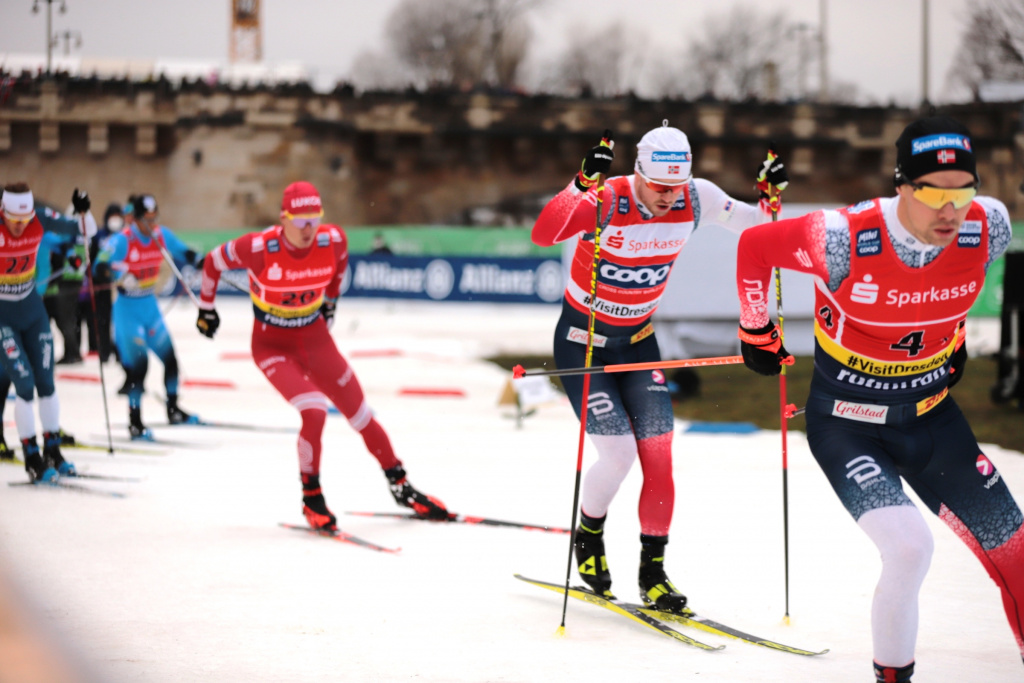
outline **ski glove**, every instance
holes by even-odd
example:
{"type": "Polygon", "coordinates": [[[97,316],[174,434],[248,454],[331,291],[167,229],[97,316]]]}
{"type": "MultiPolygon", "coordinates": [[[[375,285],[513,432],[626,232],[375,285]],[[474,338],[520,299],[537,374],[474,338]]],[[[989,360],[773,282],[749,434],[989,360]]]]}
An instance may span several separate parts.
{"type": "Polygon", "coordinates": [[[968,356],[965,343],[966,331],[962,324],[958,328],[957,337],[958,335],[957,344],[951,358],[950,373],[950,377],[947,387],[952,388],[963,376],[968,356]]]}
{"type": "Polygon", "coordinates": [[[200,309],[198,315],[196,326],[200,333],[212,339],[218,329],[220,322],[219,315],[215,309],[200,309]]]}
{"type": "Polygon", "coordinates": [[[73,192],[71,202],[76,214],[84,214],[90,210],[91,206],[91,201],[86,191],[80,192],[78,188],[75,188],[73,192]]]}
{"type": "Polygon", "coordinates": [[[328,329],[332,328],[334,321],[337,303],[337,299],[330,299],[325,297],[321,306],[320,312],[324,319],[328,329]]]}
{"type": "Polygon", "coordinates": [[[760,198],[759,204],[763,212],[776,214],[781,210],[781,193],[788,185],[789,179],[784,164],[774,148],[774,142],[769,147],[767,157],[758,170],[756,187],[760,198]]]}
{"type": "Polygon", "coordinates": [[[769,321],[767,325],[755,330],[749,330],[740,326],[738,335],[741,341],[741,351],[745,365],[752,370],[762,375],[773,376],[780,374],[782,363],[792,364],[792,358],[782,345],[781,334],[775,322],[769,321]]]}
{"type": "Polygon", "coordinates": [[[94,284],[107,284],[111,282],[112,278],[112,269],[110,263],[105,261],[97,263],[94,270],[94,284]]]}
{"type": "Polygon", "coordinates": [[[582,163],[581,168],[574,181],[576,188],[582,192],[585,192],[596,183],[600,175],[606,175],[614,158],[612,135],[612,131],[606,129],[600,144],[588,151],[582,163]]]}

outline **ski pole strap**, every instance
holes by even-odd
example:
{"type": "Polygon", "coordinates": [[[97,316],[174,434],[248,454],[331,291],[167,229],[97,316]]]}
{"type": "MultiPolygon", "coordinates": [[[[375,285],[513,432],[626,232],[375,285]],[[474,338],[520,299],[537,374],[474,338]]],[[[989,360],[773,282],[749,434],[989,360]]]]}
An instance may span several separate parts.
{"type": "Polygon", "coordinates": [[[770,323],[770,329],[763,332],[764,328],[751,332],[739,326],[738,336],[741,341],[756,347],[772,352],[778,352],[782,345],[781,335],[776,325],[770,323]]]}

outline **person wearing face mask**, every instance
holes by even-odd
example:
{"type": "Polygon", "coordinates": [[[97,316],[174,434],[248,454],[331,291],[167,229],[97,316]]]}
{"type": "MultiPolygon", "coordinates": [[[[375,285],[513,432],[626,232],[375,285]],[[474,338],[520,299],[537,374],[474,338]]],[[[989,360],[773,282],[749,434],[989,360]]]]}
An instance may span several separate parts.
{"type": "MultiPolygon", "coordinates": [[[[687,135],[665,122],[640,138],[632,175],[610,177],[601,189],[598,179],[609,171],[614,156],[609,132],[603,142],[588,152],[574,180],[545,206],[532,230],[533,242],[546,247],[580,235],[574,254],[560,318],[554,333],[554,357],[557,368],[583,367],[588,349],[592,347],[594,365],[660,361],[661,357],[651,319],[679,253],[696,229],[714,225],[736,232],[760,224],[782,205],[777,191],[758,206],[736,201],[711,181],[692,177],[693,157],[687,135]],[[594,245],[598,221],[601,227],[599,244],[594,245]],[[593,335],[588,334],[591,311],[594,318],[593,335]]],[[[644,476],[639,502],[640,539],[639,588],[642,601],[664,611],[687,613],[687,598],[670,582],[664,566],[675,497],[672,466],[673,409],[664,373],[659,370],[592,374],[587,399],[586,432],[599,455],[582,480],[580,524],[575,533],[574,550],[581,578],[599,595],[614,597],[603,535],[609,507],[635,460],[639,459],[644,476]]],[[[584,379],[577,375],[560,378],[575,412],[581,416],[584,379]]],[[[780,191],[788,181],[782,160],[772,156],[765,170],[767,180],[780,191]]]]}
{"type": "Polygon", "coordinates": [[[251,345],[253,360],[279,394],[300,412],[301,419],[297,447],[302,493],[302,511],[311,529],[336,532],[336,516],[327,508],[320,484],[321,439],[331,401],[360,435],[368,451],[376,458],[387,480],[393,499],[419,516],[432,519],[446,519],[449,513],[441,501],[418,490],[409,483],[402,461],[396,456],[388,435],[374,417],[355,374],[330,335],[341,284],[348,266],[348,238],[340,226],[321,222],[324,211],[320,195],[312,183],[301,181],[288,184],[283,193],[279,224],[231,240],[210,251],[204,263],[197,328],[205,336],[213,339],[221,322],[214,305],[218,282],[224,270],[248,271],[254,318],[251,345]]]}
{"type": "Polygon", "coordinates": [[[154,440],[152,432],[141,420],[141,402],[148,365],[148,354],[151,350],[163,362],[167,418],[170,425],[199,423],[198,418],[178,406],[179,366],[173,343],[158,304],[155,292],[161,267],[165,261],[166,256],[197,266],[203,258],[188,247],[168,228],[160,224],[156,199],[147,193],[132,197],[129,210],[133,218],[131,226],[110,236],[97,256],[93,266],[94,283],[98,289],[112,284],[117,287],[118,295],[112,306],[115,345],[126,376],[126,387],[129,403],[129,433],[132,440],[154,440]]]}
{"type": "Polygon", "coordinates": [[[910,682],[915,666],[919,593],[932,559],[933,539],[922,513],[903,489],[903,481],[972,550],[1000,589],[1005,613],[1020,652],[1024,657],[1024,516],[1000,474],[982,450],[950,391],[966,371],[965,320],[991,265],[1011,244],[1011,225],[1006,206],[996,198],[978,195],[979,181],[971,132],[949,116],[932,116],[909,123],[896,142],[895,196],[871,199],[837,211],[818,211],[744,232],[738,245],[737,286],[741,309],[739,336],[745,364],[760,374],[777,375],[786,352],[765,304],[773,266],[816,275],[814,372],[806,408],[807,440],[813,455],[845,508],[877,548],[883,562],[871,609],[875,677],[882,683],[910,682]]]}

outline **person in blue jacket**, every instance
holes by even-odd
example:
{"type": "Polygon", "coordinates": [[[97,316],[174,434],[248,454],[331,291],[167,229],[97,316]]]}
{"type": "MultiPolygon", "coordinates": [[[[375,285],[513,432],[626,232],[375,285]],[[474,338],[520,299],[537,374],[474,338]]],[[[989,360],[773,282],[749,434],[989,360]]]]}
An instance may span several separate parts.
{"type": "Polygon", "coordinates": [[[114,341],[126,378],[126,385],[129,402],[129,432],[133,440],[153,440],[152,432],[143,423],[141,417],[141,399],[148,367],[148,351],[152,350],[163,363],[167,418],[170,424],[198,424],[200,419],[178,407],[179,368],[171,337],[156,299],[157,282],[161,267],[166,259],[175,259],[197,266],[202,258],[187,246],[168,228],[159,224],[157,202],[150,193],[131,197],[129,212],[133,218],[131,225],[109,237],[97,257],[94,267],[94,281],[98,287],[114,282],[118,295],[112,306],[114,341]]]}

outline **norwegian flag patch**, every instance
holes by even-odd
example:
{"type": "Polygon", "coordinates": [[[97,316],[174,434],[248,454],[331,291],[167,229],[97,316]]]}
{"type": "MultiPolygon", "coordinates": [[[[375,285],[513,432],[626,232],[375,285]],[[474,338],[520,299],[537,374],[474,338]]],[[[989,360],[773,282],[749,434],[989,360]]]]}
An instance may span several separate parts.
{"type": "Polygon", "coordinates": [[[956,155],[954,150],[948,149],[944,149],[937,152],[937,157],[938,163],[942,164],[955,163],[956,159],[956,155]]]}
{"type": "Polygon", "coordinates": [[[667,168],[667,173],[671,175],[680,173],[680,165],[669,165],[667,168]]]}

